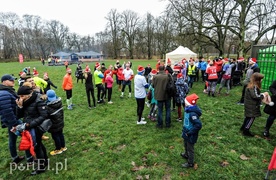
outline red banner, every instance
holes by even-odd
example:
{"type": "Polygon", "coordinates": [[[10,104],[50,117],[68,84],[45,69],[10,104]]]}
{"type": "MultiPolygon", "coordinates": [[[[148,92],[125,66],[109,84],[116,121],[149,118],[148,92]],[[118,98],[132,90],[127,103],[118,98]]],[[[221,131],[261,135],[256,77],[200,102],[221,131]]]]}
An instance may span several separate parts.
{"type": "Polygon", "coordinates": [[[24,58],[22,54],[19,54],[19,62],[22,63],[24,62],[24,58]]]}

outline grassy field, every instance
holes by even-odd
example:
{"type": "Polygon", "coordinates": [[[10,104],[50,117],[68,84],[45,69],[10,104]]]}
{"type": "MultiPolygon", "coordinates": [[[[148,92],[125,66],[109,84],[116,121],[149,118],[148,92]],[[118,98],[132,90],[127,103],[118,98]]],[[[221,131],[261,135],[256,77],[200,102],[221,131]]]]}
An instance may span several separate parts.
{"type": "MultiPolygon", "coordinates": [[[[172,111],[172,128],[155,129],[155,123],[148,121],[147,125],[136,125],[136,102],[134,97],[119,99],[120,93],[115,83],[113,89],[112,104],[99,104],[95,109],[89,110],[86,97],[84,83],[77,83],[74,76],[73,102],[76,106],[71,110],[66,110],[65,93],[61,88],[62,79],[65,74],[65,66],[44,66],[39,62],[28,62],[23,64],[15,63],[0,63],[0,75],[8,73],[17,75],[25,66],[36,67],[42,78],[43,72],[48,72],[50,78],[54,84],[58,86],[57,95],[62,98],[65,111],[65,125],[64,132],[66,140],[67,151],[59,155],[50,157],[50,165],[48,171],[35,177],[29,175],[31,171],[22,166],[15,169],[10,168],[10,157],[8,149],[8,142],[7,129],[0,129],[0,159],[0,179],[84,179],[197,179],[264,179],[276,141],[275,124],[271,129],[271,139],[264,139],[262,135],[267,116],[264,112],[262,117],[256,119],[251,129],[256,136],[252,138],[242,136],[239,129],[243,120],[243,106],[235,105],[241,95],[242,86],[232,88],[229,96],[208,97],[203,91],[204,83],[196,82],[189,93],[197,93],[200,98],[198,103],[203,113],[201,119],[204,126],[200,132],[198,142],[195,146],[195,169],[182,169],[180,165],[186,161],[179,156],[183,149],[183,139],[181,138],[182,122],[177,122],[177,113],[172,111]]],[[[134,73],[139,64],[145,66],[149,63],[155,66],[156,61],[139,60],[132,60],[134,73]]],[[[43,143],[49,152],[55,147],[51,138],[43,143]]],[[[116,62],[106,60],[105,65],[113,64],[116,62]]],[[[145,107],[144,118],[148,114],[149,108],[145,107]]],[[[77,65],[70,65],[74,73],[77,65]]],[[[276,178],[276,173],[272,172],[271,177],[276,178]]],[[[18,153],[24,156],[24,151],[18,153]]],[[[92,70],[94,63],[90,64],[92,70]]]]}

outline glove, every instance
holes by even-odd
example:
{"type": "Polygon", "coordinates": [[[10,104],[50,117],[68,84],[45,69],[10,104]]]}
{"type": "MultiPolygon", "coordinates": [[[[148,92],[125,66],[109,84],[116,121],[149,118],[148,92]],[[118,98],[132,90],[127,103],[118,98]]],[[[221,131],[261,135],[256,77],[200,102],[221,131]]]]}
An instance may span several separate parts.
{"type": "Polygon", "coordinates": [[[16,126],[16,131],[19,131],[20,133],[24,131],[26,126],[26,123],[22,123],[24,124],[20,124],[16,126]]]}

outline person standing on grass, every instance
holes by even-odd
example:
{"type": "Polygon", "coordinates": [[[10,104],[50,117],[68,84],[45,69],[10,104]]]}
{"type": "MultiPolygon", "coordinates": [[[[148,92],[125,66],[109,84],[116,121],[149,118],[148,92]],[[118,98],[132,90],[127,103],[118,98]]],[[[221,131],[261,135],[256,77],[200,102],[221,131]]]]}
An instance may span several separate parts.
{"type": "Polygon", "coordinates": [[[200,116],[202,115],[202,111],[201,110],[197,105],[196,103],[199,98],[196,94],[190,94],[192,95],[188,95],[185,99],[185,111],[183,124],[182,137],[184,140],[184,152],[180,154],[182,157],[188,160],[188,162],[183,164],[182,165],[183,168],[190,168],[194,167],[194,146],[197,141],[199,132],[202,127],[202,124],[200,120],[200,116]]]}
{"type": "Polygon", "coordinates": [[[66,98],[67,108],[68,110],[72,110],[73,109],[72,104],[72,96],[73,82],[71,74],[72,72],[70,68],[67,68],[66,70],[66,74],[63,78],[62,88],[65,92],[66,90],[66,98]]]}
{"type": "Polygon", "coordinates": [[[159,73],[156,75],[154,77],[152,81],[152,85],[154,89],[154,96],[157,101],[158,111],[157,122],[156,127],[158,128],[162,128],[163,126],[163,107],[165,103],[166,117],[166,121],[165,119],[166,126],[168,129],[171,125],[171,99],[166,92],[166,87],[169,81],[169,78],[167,74],[165,73],[165,69],[164,65],[160,65],[159,68],[159,73]]]}
{"type": "Polygon", "coordinates": [[[232,69],[235,65],[236,64],[231,64],[230,65],[229,60],[230,59],[226,58],[223,60],[224,66],[223,64],[222,76],[219,89],[218,92],[218,94],[220,94],[223,87],[226,85],[227,88],[226,95],[229,95],[230,91],[230,85],[231,77],[232,69]]]}
{"type": "Polygon", "coordinates": [[[43,133],[38,127],[44,120],[48,118],[48,114],[46,105],[45,100],[41,99],[41,94],[37,93],[34,92],[30,85],[23,84],[18,90],[17,93],[18,94],[20,98],[16,100],[17,108],[16,113],[18,118],[22,118],[24,123],[19,125],[18,125],[11,130],[13,132],[17,131],[21,132],[25,130],[29,130],[32,135],[32,130],[36,131],[35,132],[35,143],[36,141],[35,148],[34,148],[37,160],[37,168],[32,171],[31,175],[36,175],[45,172],[47,168],[48,164],[48,158],[47,154],[46,149],[42,142],[42,137],[43,133]]]}
{"type": "Polygon", "coordinates": [[[104,101],[103,99],[105,94],[105,90],[103,85],[102,80],[104,77],[103,73],[100,71],[101,67],[99,63],[97,62],[95,65],[96,70],[94,72],[94,76],[95,84],[97,88],[97,99],[98,99],[97,103],[103,103],[104,101]]]}
{"type": "Polygon", "coordinates": [[[188,82],[189,88],[192,88],[193,84],[195,81],[196,77],[196,73],[197,69],[196,65],[194,65],[194,61],[193,59],[189,61],[188,71],[187,72],[188,78],[188,82]]]}
{"type": "Polygon", "coordinates": [[[108,104],[112,104],[113,102],[111,101],[112,93],[112,88],[114,80],[113,81],[112,74],[112,70],[108,69],[107,71],[106,69],[106,76],[105,81],[107,89],[108,99],[108,104]]]}
{"type": "Polygon", "coordinates": [[[212,92],[212,95],[214,98],[215,96],[216,87],[218,78],[217,70],[216,66],[213,65],[213,61],[210,61],[209,64],[210,66],[206,69],[207,79],[208,84],[207,89],[208,96],[210,96],[212,92]]]}
{"type": "Polygon", "coordinates": [[[52,86],[56,89],[57,89],[57,86],[54,85],[48,76],[48,74],[49,73],[45,72],[43,78],[47,83],[47,85],[45,89],[44,90],[46,94],[47,92],[47,91],[51,89],[51,85],[52,86]]]}
{"type": "Polygon", "coordinates": [[[276,104],[275,106],[276,100],[276,81],[275,79],[269,87],[269,91],[270,91],[272,95],[271,96],[271,103],[265,106],[264,111],[265,113],[269,115],[266,121],[265,129],[263,133],[263,134],[265,137],[269,137],[270,135],[269,131],[276,118],[276,104]]]}
{"type": "Polygon", "coordinates": [[[151,97],[152,95],[150,102],[149,101],[150,105],[150,111],[148,115],[148,118],[152,121],[156,121],[155,114],[156,114],[157,106],[157,101],[154,96],[154,89],[152,85],[151,86],[151,82],[153,78],[157,73],[157,70],[153,69],[152,69],[151,73],[148,75],[150,75],[149,84],[149,91],[151,91],[151,97]]]}
{"type": "Polygon", "coordinates": [[[259,73],[255,73],[251,76],[250,81],[245,91],[244,102],[244,117],[245,115],[244,121],[240,129],[243,133],[244,136],[248,136],[253,137],[254,135],[249,131],[256,117],[257,117],[261,116],[260,105],[261,105],[261,101],[268,96],[269,96],[268,92],[261,93],[261,82],[264,77],[265,76],[259,73]]]}
{"type": "MultiPolygon", "coordinates": [[[[18,164],[20,162],[24,159],[24,156],[18,156],[17,151],[16,140],[17,142],[17,135],[16,135],[12,132],[11,131],[12,128],[22,123],[21,121],[17,119],[16,114],[16,100],[18,97],[17,93],[16,93],[14,87],[13,89],[15,82],[15,78],[10,75],[6,74],[1,77],[1,80],[2,84],[0,84],[0,114],[1,124],[2,128],[7,128],[8,132],[9,145],[9,149],[12,160],[12,163],[18,164]]],[[[31,157],[31,154],[26,152],[27,160],[28,162],[31,157]]]]}
{"type": "Polygon", "coordinates": [[[51,151],[50,154],[53,155],[61,154],[61,153],[66,151],[67,149],[65,145],[65,141],[63,132],[64,124],[64,112],[63,110],[61,98],[56,96],[56,94],[54,90],[48,90],[46,96],[47,94],[47,107],[49,118],[51,119],[52,123],[52,125],[48,131],[49,132],[50,132],[55,145],[55,150],[51,151]]]}
{"type": "Polygon", "coordinates": [[[257,64],[256,62],[257,62],[256,58],[250,58],[249,61],[249,66],[246,71],[245,80],[244,78],[243,83],[244,87],[243,85],[242,95],[241,98],[239,102],[236,103],[239,105],[244,105],[245,91],[252,75],[257,72],[260,73],[260,69],[257,64]]]}
{"type": "Polygon", "coordinates": [[[118,68],[116,74],[118,78],[118,84],[117,82],[118,86],[118,91],[121,92],[122,88],[122,84],[124,79],[123,70],[124,70],[122,66],[118,66],[120,67],[118,68]]]}
{"type": "Polygon", "coordinates": [[[177,121],[182,121],[182,105],[184,109],[185,105],[185,100],[186,96],[189,92],[189,88],[187,83],[184,80],[182,73],[178,73],[177,75],[177,79],[175,85],[176,83],[176,93],[175,97],[176,101],[176,105],[178,108],[178,116],[177,121]]]}
{"type": "Polygon", "coordinates": [[[137,124],[139,125],[148,123],[142,118],[142,116],[145,104],[146,92],[146,88],[148,88],[148,84],[146,81],[146,79],[143,74],[144,74],[145,70],[144,67],[139,65],[137,70],[138,74],[135,75],[134,80],[134,95],[136,99],[137,105],[137,117],[138,115],[137,124]]]}
{"type": "Polygon", "coordinates": [[[94,87],[92,77],[91,69],[87,66],[85,69],[84,74],[85,82],[86,92],[88,104],[89,105],[88,108],[91,109],[92,109],[90,95],[91,94],[93,101],[94,108],[96,108],[96,101],[94,93],[94,87]]]}
{"type": "Polygon", "coordinates": [[[128,86],[129,90],[129,94],[128,97],[131,98],[131,90],[132,92],[131,86],[131,82],[134,77],[134,75],[133,71],[130,67],[130,64],[128,63],[126,63],[126,67],[123,71],[124,79],[122,85],[123,83],[123,87],[122,89],[121,96],[119,97],[123,98],[124,96],[124,91],[126,86],[128,86]]]}
{"type": "Polygon", "coordinates": [[[41,92],[41,94],[45,94],[45,90],[47,86],[47,82],[43,79],[37,76],[39,76],[39,75],[37,71],[35,71],[33,75],[33,79],[35,84],[36,84],[36,86],[40,88],[41,92]]]}

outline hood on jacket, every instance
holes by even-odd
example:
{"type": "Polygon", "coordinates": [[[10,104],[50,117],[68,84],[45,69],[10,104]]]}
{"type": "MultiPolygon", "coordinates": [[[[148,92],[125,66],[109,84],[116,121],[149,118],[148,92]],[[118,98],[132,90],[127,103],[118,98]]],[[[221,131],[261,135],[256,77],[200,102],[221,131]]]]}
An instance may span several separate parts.
{"type": "Polygon", "coordinates": [[[188,113],[192,112],[196,113],[199,117],[202,115],[202,112],[200,108],[196,105],[192,106],[189,106],[185,107],[185,112],[189,112],[188,113]]]}

